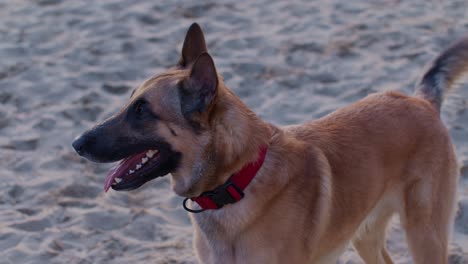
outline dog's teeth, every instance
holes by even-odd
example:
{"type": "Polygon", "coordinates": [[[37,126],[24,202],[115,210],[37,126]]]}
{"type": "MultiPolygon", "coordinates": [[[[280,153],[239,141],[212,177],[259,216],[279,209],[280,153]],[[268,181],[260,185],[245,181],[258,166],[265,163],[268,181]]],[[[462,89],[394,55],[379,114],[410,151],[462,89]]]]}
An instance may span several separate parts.
{"type": "Polygon", "coordinates": [[[142,164],[145,164],[148,160],[148,158],[144,157],[142,160],[142,164]]]}
{"type": "Polygon", "coordinates": [[[136,169],[137,170],[141,168],[143,166],[141,164],[137,164],[136,169]]]}
{"type": "Polygon", "coordinates": [[[133,170],[129,170],[129,174],[132,174],[136,171],[133,170]]]}
{"type": "Polygon", "coordinates": [[[112,185],[115,185],[121,182],[123,180],[120,178],[114,178],[112,185]]]}
{"type": "Polygon", "coordinates": [[[146,156],[149,158],[151,158],[160,151],[156,150],[150,150],[148,152],[147,150],[146,156]]]}

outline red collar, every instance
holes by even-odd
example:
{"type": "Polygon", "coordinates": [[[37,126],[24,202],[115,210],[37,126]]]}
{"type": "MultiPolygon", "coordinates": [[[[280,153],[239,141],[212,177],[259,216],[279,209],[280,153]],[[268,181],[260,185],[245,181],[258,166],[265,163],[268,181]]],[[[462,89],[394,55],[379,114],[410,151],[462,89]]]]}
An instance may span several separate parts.
{"type": "Polygon", "coordinates": [[[208,209],[219,209],[227,204],[234,203],[240,200],[244,197],[244,192],[243,192],[255,176],[263,164],[267,151],[267,145],[261,147],[257,160],[244,166],[240,171],[232,175],[224,184],[217,187],[213,190],[202,193],[200,196],[192,198],[186,198],[183,202],[184,209],[192,213],[198,213],[208,209]],[[197,203],[202,209],[194,210],[187,207],[186,203],[189,199],[197,203]]]}

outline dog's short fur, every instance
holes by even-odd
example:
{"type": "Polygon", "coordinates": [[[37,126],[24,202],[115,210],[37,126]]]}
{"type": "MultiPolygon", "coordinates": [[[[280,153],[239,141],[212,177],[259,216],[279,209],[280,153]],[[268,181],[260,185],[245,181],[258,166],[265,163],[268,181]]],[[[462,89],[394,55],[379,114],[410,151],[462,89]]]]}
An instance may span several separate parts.
{"type": "Polygon", "coordinates": [[[170,172],[173,190],[180,196],[193,197],[218,186],[246,164],[255,160],[262,145],[269,145],[265,162],[245,192],[245,197],[240,201],[217,210],[209,210],[191,216],[195,231],[194,244],[200,263],[335,263],[350,241],[366,263],[393,263],[385,247],[386,227],[392,215],[396,214],[400,216],[415,263],[447,263],[447,246],[455,209],[458,169],[453,147],[439,114],[443,95],[468,67],[468,38],[454,45],[437,58],[417,87],[415,96],[408,96],[396,91],[374,94],[317,120],[300,125],[277,127],[262,120],[249,109],[224,83],[207,51],[203,34],[199,26],[195,24],[189,28],[183,47],[181,59],[175,67],[146,81],[134,91],[128,104],[117,114],[84,134],[73,144],[81,155],[96,161],[115,161],[154,147],[160,149],[164,162],[141,180],[130,184],[112,186],[116,190],[136,188],[147,181],[170,172]]]}

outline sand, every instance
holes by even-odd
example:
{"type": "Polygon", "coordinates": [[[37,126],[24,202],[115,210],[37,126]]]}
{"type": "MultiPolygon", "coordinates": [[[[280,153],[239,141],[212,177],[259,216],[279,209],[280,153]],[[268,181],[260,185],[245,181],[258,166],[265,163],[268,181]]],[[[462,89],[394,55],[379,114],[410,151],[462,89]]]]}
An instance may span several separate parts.
{"type": "MultiPolygon", "coordinates": [[[[145,1],[123,0],[77,1],[51,0],[0,0],[0,263],[195,263],[190,223],[181,205],[182,199],[171,192],[167,177],[150,182],[140,189],[131,193],[102,192],[104,177],[109,165],[92,164],[76,155],[71,146],[72,139],[96,122],[114,113],[127,99],[132,88],[151,75],[162,71],[177,61],[185,32],[192,22],[199,22],[205,30],[209,49],[228,86],[264,119],[279,125],[299,123],[317,118],[372,93],[394,89],[410,93],[417,79],[432,58],[451,42],[468,32],[468,6],[466,0],[442,1],[343,1],[339,0],[317,1],[204,1],[197,4],[191,1],[145,1]]],[[[459,190],[459,211],[455,225],[450,254],[450,263],[468,263],[468,85],[463,85],[444,103],[443,116],[456,146],[462,174],[459,190]]],[[[396,218],[389,231],[388,247],[397,263],[411,263],[403,233],[396,218]]],[[[341,259],[340,263],[362,263],[351,247],[341,259]]]]}

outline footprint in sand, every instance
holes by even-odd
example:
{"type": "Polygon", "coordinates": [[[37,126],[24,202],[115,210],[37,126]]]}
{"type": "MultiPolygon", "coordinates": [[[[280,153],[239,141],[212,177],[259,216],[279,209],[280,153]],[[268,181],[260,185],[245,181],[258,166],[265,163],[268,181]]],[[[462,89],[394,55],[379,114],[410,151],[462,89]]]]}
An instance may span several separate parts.
{"type": "Polygon", "coordinates": [[[77,107],[71,108],[61,111],[62,115],[67,119],[71,120],[75,123],[79,123],[83,121],[83,120],[91,122],[96,122],[97,118],[102,111],[102,107],[96,106],[85,106],[83,107],[77,107]]]}
{"type": "Polygon", "coordinates": [[[1,92],[0,95],[0,104],[6,104],[11,101],[11,100],[13,97],[12,93],[6,92],[1,92]]]}
{"type": "Polygon", "coordinates": [[[29,232],[37,232],[45,230],[47,228],[51,227],[52,225],[49,219],[45,218],[43,219],[31,220],[20,223],[14,224],[9,227],[11,227],[15,229],[17,229],[29,232]]]}
{"type": "Polygon", "coordinates": [[[86,198],[93,199],[97,197],[102,191],[102,189],[100,188],[95,187],[88,185],[74,184],[66,187],[60,191],[59,196],[61,196],[73,198],[86,198]]]}
{"type": "Polygon", "coordinates": [[[22,238],[19,234],[13,233],[6,233],[0,235],[0,252],[3,252],[8,249],[14,247],[20,242],[22,238]]]}
{"type": "Polygon", "coordinates": [[[468,199],[463,199],[459,201],[459,210],[458,210],[456,219],[455,223],[456,229],[465,234],[468,234],[468,199]]]}
{"type": "Polygon", "coordinates": [[[457,247],[450,250],[451,252],[449,256],[449,263],[452,264],[464,264],[468,263],[468,254],[465,254],[461,248],[457,246],[457,247]]]}
{"type": "Polygon", "coordinates": [[[8,126],[10,122],[10,118],[9,120],[8,116],[6,112],[0,111],[0,130],[8,126]]]}
{"type": "Polygon", "coordinates": [[[156,236],[156,223],[163,223],[165,219],[163,219],[158,216],[151,215],[144,213],[133,219],[131,223],[124,228],[123,232],[124,234],[135,239],[143,241],[153,241],[157,239],[156,236]]]}
{"type": "Polygon", "coordinates": [[[2,148],[20,151],[33,151],[37,149],[39,142],[39,138],[37,137],[31,137],[33,138],[17,139],[13,139],[10,144],[9,144],[2,146],[2,148]]]}
{"type": "MultiPolygon", "coordinates": [[[[57,121],[51,118],[45,117],[46,118],[41,118],[38,122],[34,124],[33,128],[38,129],[42,131],[48,131],[52,130],[55,126],[57,121]]],[[[1,116],[0,118],[0,129],[1,127],[1,116]]]]}
{"type": "Polygon", "coordinates": [[[160,19],[156,18],[156,17],[149,14],[142,14],[137,16],[137,20],[141,23],[145,25],[150,25],[152,26],[158,24],[160,21],[160,19]]]}
{"type": "Polygon", "coordinates": [[[460,171],[460,176],[462,180],[468,180],[468,161],[467,163],[463,165],[460,171]]]}
{"type": "Polygon", "coordinates": [[[25,191],[24,187],[23,187],[19,185],[15,184],[16,185],[11,186],[7,192],[7,197],[13,201],[15,201],[19,200],[24,193],[25,191]]]}
{"type": "Polygon", "coordinates": [[[120,95],[127,93],[131,88],[130,86],[122,84],[115,84],[105,83],[102,85],[102,89],[107,92],[111,94],[120,95]]]}
{"type": "Polygon", "coordinates": [[[38,5],[43,6],[48,6],[55,5],[59,4],[63,2],[63,0],[41,0],[37,2],[38,5]]]}
{"type": "Polygon", "coordinates": [[[106,211],[101,211],[99,212],[95,212],[87,213],[84,217],[84,223],[87,228],[90,229],[102,231],[108,231],[112,230],[121,229],[129,223],[131,219],[131,214],[123,214],[118,212],[106,211]]]}

